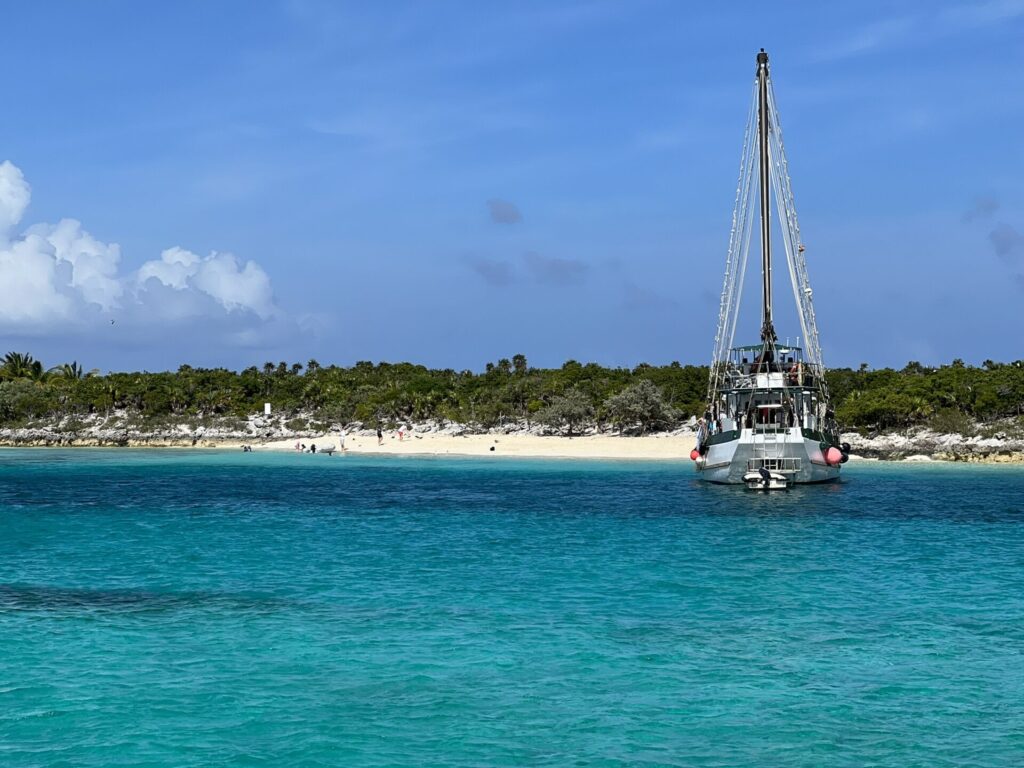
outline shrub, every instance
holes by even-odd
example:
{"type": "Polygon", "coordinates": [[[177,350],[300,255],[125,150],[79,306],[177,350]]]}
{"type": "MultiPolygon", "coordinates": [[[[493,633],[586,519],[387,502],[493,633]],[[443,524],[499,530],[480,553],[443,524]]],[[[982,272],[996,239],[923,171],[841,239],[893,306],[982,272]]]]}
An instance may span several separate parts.
{"type": "Polygon", "coordinates": [[[665,401],[661,390],[651,380],[641,379],[618,394],[606,399],[605,406],[609,417],[613,423],[621,429],[632,429],[638,427],[641,435],[654,428],[669,428],[678,421],[678,414],[665,401]]]}
{"type": "Polygon", "coordinates": [[[967,415],[953,408],[942,408],[928,421],[928,427],[933,431],[944,434],[959,434],[971,437],[975,432],[975,425],[967,415]]]}
{"type": "Polygon", "coordinates": [[[550,404],[536,414],[537,421],[548,426],[560,429],[564,426],[568,427],[568,432],[571,437],[575,430],[593,417],[594,411],[589,398],[576,388],[567,391],[564,395],[553,398],[550,404]]]}

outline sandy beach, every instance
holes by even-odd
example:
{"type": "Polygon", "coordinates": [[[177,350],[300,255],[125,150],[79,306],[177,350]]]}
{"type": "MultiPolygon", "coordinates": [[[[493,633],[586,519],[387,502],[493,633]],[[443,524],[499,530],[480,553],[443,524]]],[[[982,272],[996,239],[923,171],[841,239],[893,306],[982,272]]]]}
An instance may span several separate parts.
{"type": "MultiPolygon", "coordinates": [[[[379,445],[375,435],[351,434],[345,437],[346,452],[354,454],[402,455],[421,455],[508,456],[513,457],[672,460],[689,461],[689,453],[695,443],[692,433],[638,437],[604,435],[571,437],[491,434],[457,435],[434,433],[408,435],[401,441],[393,431],[385,434],[383,444],[379,445]]],[[[253,445],[253,450],[296,450],[296,444],[317,445],[318,451],[330,446],[340,448],[340,434],[332,433],[315,438],[289,439],[253,445]]]]}

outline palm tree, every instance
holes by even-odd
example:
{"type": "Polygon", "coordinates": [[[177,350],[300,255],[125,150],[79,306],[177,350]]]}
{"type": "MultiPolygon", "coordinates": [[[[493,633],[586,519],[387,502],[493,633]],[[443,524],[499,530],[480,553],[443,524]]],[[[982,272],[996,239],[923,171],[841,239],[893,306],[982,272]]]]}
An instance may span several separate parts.
{"type": "Polygon", "coordinates": [[[68,379],[77,380],[83,379],[88,375],[92,375],[92,373],[86,374],[83,368],[75,360],[74,362],[61,364],[50,369],[49,373],[58,376],[68,379]]]}
{"type": "Polygon", "coordinates": [[[35,382],[40,383],[45,382],[48,377],[48,373],[44,367],[41,361],[36,360],[32,360],[28,370],[28,378],[35,382]]]}
{"type": "Polygon", "coordinates": [[[13,379],[30,378],[35,361],[31,354],[14,352],[8,352],[3,359],[2,370],[5,377],[13,379]]]}

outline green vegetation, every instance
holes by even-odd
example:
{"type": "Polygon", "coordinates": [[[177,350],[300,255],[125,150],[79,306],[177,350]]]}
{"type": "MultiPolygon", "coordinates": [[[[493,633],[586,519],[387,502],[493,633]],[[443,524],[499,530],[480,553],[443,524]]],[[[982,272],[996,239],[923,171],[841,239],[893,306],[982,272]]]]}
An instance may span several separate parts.
{"type": "MultiPolygon", "coordinates": [[[[702,412],[708,374],[706,366],[640,365],[630,370],[569,361],[557,369],[531,368],[522,354],[487,365],[484,372],[433,370],[418,365],[360,362],[351,367],[323,366],[313,359],[306,364],[271,363],[239,372],[183,366],[176,372],[97,373],[72,362],[49,369],[30,355],[11,352],[0,365],[0,425],[11,426],[38,419],[61,418],[77,425],[82,417],[124,411],[141,425],[229,418],[236,421],[263,410],[263,402],[272,402],[276,414],[322,424],[361,422],[368,425],[435,420],[490,426],[517,422],[540,423],[574,434],[589,425],[611,426],[632,433],[671,428],[702,412]]],[[[958,360],[949,365],[931,369],[914,362],[900,370],[837,369],[829,372],[829,385],[835,399],[838,421],[846,428],[869,430],[927,426],[943,431],[969,431],[975,423],[1024,414],[1024,361],[971,367],[958,360]]]]}
{"type": "Polygon", "coordinates": [[[1020,416],[1024,411],[1024,361],[1002,364],[988,360],[980,367],[968,366],[960,359],[949,365],[931,369],[913,361],[899,371],[889,369],[869,370],[863,364],[859,370],[841,369],[830,371],[828,375],[830,390],[836,402],[837,420],[846,428],[881,430],[914,426],[928,426],[940,432],[971,433],[975,423],[1020,416]]]}

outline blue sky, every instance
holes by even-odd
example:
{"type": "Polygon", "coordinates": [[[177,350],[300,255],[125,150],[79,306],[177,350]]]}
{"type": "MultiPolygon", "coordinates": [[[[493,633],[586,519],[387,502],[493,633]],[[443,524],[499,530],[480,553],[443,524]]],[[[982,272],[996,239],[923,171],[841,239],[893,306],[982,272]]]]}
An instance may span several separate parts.
{"type": "Polygon", "coordinates": [[[653,0],[622,2],[190,2],[146,4],[110,1],[24,3],[6,13],[5,117],[0,128],[0,308],[0,348],[30,351],[49,365],[76,358],[87,367],[160,370],[184,364],[238,367],[275,360],[349,363],[366,358],[470,369],[522,351],[536,365],[558,365],[568,358],[612,364],[707,362],[713,341],[743,131],[758,47],[768,48],[827,363],[836,365],[1024,358],[1024,90],[1019,82],[1024,40],[1024,1],[698,4],[653,0]]]}

